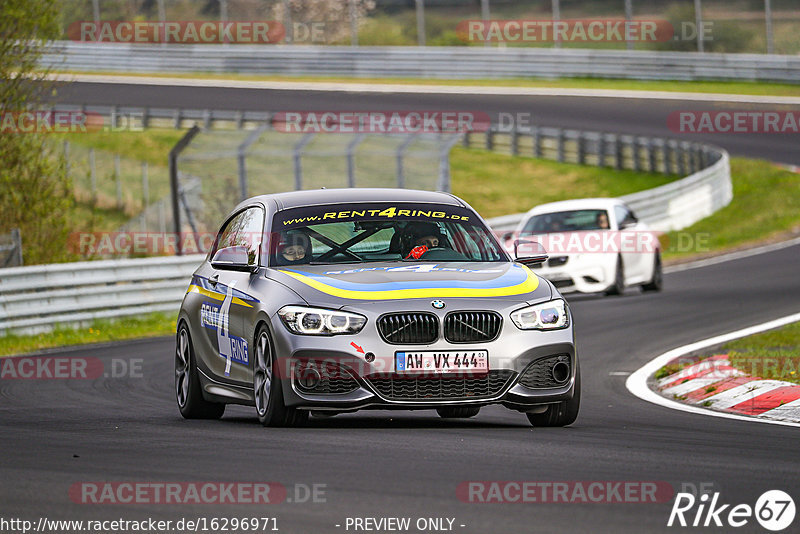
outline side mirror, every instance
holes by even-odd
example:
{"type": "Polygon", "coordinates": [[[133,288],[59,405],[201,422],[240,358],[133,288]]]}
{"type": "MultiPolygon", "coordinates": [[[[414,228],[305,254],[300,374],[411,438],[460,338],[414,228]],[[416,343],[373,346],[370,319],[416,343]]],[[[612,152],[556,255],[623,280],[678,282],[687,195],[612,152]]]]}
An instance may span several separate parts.
{"type": "Polygon", "coordinates": [[[637,219],[633,218],[625,218],[620,225],[620,230],[622,230],[630,228],[636,225],[638,221],[637,219]]]}
{"type": "Polygon", "coordinates": [[[220,248],[214,255],[211,261],[212,266],[216,269],[237,271],[244,272],[255,272],[258,268],[255,254],[251,256],[247,247],[239,246],[220,248]]]}
{"type": "Polygon", "coordinates": [[[514,235],[514,231],[508,231],[510,232],[506,232],[501,235],[501,241],[506,242],[513,238],[514,235]]]}
{"type": "Polygon", "coordinates": [[[539,242],[516,239],[514,242],[514,251],[515,261],[525,265],[537,265],[546,261],[549,257],[545,249],[539,242]]]}

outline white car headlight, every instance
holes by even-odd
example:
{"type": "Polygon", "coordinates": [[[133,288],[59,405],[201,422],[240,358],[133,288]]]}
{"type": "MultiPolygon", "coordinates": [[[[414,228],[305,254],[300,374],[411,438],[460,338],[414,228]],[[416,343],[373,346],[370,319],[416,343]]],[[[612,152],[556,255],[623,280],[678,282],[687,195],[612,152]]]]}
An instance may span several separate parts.
{"type": "Polygon", "coordinates": [[[363,328],[367,320],[364,316],[348,312],[298,306],[285,306],[277,312],[282,321],[289,331],[296,334],[307,335],[323,335],[356,334],[363,328]]]}
{"type": "Polygon", "coordinates": [[[522,330],[547,330],[563,328],[569,325],[569,320],[564,299],[558,299],[526,307],[512,312],[510,316],[515,325],[522,330]]]}

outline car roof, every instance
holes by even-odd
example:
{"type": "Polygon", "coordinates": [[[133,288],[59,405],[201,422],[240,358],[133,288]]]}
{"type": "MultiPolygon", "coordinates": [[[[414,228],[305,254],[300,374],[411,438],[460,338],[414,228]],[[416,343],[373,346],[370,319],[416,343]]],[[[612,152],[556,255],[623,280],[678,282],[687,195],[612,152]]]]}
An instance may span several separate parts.
{"type": "Polygon", "coordinates": [[[271,200],[276,202],[278,211],[298,207],[317,205],[335,204],[343,202],[356,202],[360,203],[373,202],[436,203],[463,207],[466,205],[456,197],[448,193],[397,188],[345,188],[341,189],[322,189],[285,192],[259,196],[251,198],[246,202],[259,201],[266,203],[271,200]]]}
{"type": "Polygon", "coordinates": [[[611,210],[618,205],[625,205],[622,200],[615,198],[588,198],[584,199],[577,199],[561,201],[537,205],[526,213],[527,216],[566,211],[588,209],[600,209],[611,210]]]}

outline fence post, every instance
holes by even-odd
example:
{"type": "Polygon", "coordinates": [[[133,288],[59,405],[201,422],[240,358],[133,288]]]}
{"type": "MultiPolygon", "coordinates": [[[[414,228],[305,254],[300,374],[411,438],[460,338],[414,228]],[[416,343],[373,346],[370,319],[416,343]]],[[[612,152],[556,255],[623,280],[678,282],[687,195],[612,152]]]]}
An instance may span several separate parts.
{"type": "Polygon", "coordinates": [[[533,152],[534,157],[538,158],[542,158],[542,150],[541,137],[540,130],[538,126],[533,126],[531,129],[533,152]]]}
{"type": "Polygon", "coordinates": [[[358,16],[357,11],[356,0],[349,0],[349,10],[351,30],[351,46],[358,47],[358,16]]]}
{"type": "Polygon", "coordinates": [[[598,144],[597,163],[598,167],[606,167],[606,147],[605,138],[606,134],[603,132],[599,132],[598,144]]]}
{"type": "Polygon", "coordinates": [[[686,170],[685,153],[686,155],[685,146],[686,142],[676,142],[676,154],[678,165],[678,171],[681,176],[687,176],[686,170]]]}
{"type": "Polygon", "coordinates": [[[586,160],[585,155],[585,143],[584,132],[580,131],[579,130],[577,140],[577,160],[579,164],[584,165],[586,160]]]}
{"type": "Polygon", "coordinates": [[[149,188],[148,167],[148,163],[145,161],[141,162],[142,184],[142,191],[143,211],[146,211],[149,205],[149,188]]]}
{"type": "Polygon", "coordinates": [[[96,167],[95,162],[95,151],[93,147],[89,149],[90,180],[91,186],[91,192],[92,202],[93,206],[96,206],[97,198],[96,167]]]}
{"type": "Polygon", "coordinates": [[[615,167],[618,170],[623,170],[624,165],[621,140],[619,134],[614,134],[613,138],[614,140],[614,145],[615,167]]]}
{"type": "Polygon", "coordinates": [[[174,128],[176,129],[180,129],[181,124],[182,120],[182,111],[180,108],[176,108],[174,112],[174,128]]]}
{"type": "Polygon", "coordinates": [[[405,188],[404,156],[408,148],[415,138],[415,134],[409,134],[399,146],[396,155],[396,164],[397,184],[398,188],[405,188]]]}
{"type": "Polygon", "coordinates": [[[656,163],[654,141],[652,138],[648,138],[647,142],[647,146],[648,168],[649,172],[654,173],[656,172],[656,163]]]}
{"type": "Polygon", "coordinates": [[[694,0],[695,14],[695,18],[697,37],[697,52],[704,52],[703,31],[703,22],[701,0],[694,0]]]}
{"type": "MultiPolygon", "coordinates": [[[[625,15],[627,23],[631,24],[633,17],[632,0],[625,0],[625,15]]],[[[634,44],[632,40],[626,38],[626,45],[628,50],[634,50],[634,44]]],[[[626,37],[630,37],[626,33],[626,37]]]]}
{"type": "Polygon", "coordinates": [[[664,161],[664,170],[665,174],[669,175],[673,174],[672,149],[669,140],[665,140],[663,145],[664,161]]]}
{"type": "Polygon", "coordinates": [[[774,42],[772,21],[772,17],[771,0],[765,0],[765,8],[766,30],[767,54],[774,54],[774,42]]]}
{"type": "Polygon", "coordinates": [[[562,163],[565,162],[565,133],[563,129],[559,129],[557,136],[557,160],[562,163]]]}
{"type": "Polygon", "coordinates": [[[424,0],[415,0],[416,8],[417,36],[418,46],[425,46],[426,44],[425,22],[424,11],[424,0]]]}
{"type": "Polygon", "coordinates": [[[471,131],[467,130],[464,134],[463,141],[463,143],[462,143],[465,148],[469,148],[470,144],[470,139],[471,131]]]}
{"type": "MultiPolygon", "coordinates": [[[[200,132],[200,128],[195,124],[176,144],[170,151],[169,156],[169,165],[172,207],[173,215],[174,229],[177,241],[177,255],[182,255],[182,247],[180,237],[181,230],[179,193],[180,193],[177,161],[179,154],[189,145],[194,137],[200,132]]],[[[166,229],[163,212],[163,201],[159,201],[159,222],[162,233],[166,233],[166,229]]]]}
{"type": "MultiPolygon", "coordinates": [[[[554,22],[560,21],[560,0],[552,0],[552,17],[554,22]]],[[[554,38],[554,48],[561,48],[561,43],[560,38],[554,38]]]]}
{"type": "Polygon", "coordinates": [[[301,163],[302,151],[307,144],[312,140],[316,133],[309,132],[304,135],[294,148],[293,156],[294,164],[294,168],[295,190],[302,190],[302,170],[301,163]]]}
{"type": "Polygon", "coordinates": [[[494,129],[491,125],[486,133],[486,149],[490,151],[494,149],[494,129]]]}
{"type": "Polygon", "coordinates": [[[454,134],[450,140],[446,142],[440,153],[440,169],[438,191],[451,192],[450,174],[449,155],[451,148],[460,140],[460,134],[454,134]]]}
{"type": "Polygon", "coordinates": [[[149,126],[149,111],[150,111],[148,107],[144,107],[142,112],[142,116],[141,120],[142,122],[142,128],[146,130],[149,126]]]}
{"type": "Polygon", "coordinates": [[[122,209],[122,188],[121,179],[120,160],[120,156],[117,154],[115,154],[114,159],[114,171],[116,186],[116,193],[117,209],[122,209]]]}
{"type": "Polygon", "coordinates": [[[246,167],[246,151],[269,127],[269,123],[265,123],[249,134],[242,143],[237,147],[237,152],[238,175],[241,200],[245,200],[248,196],[247,174],[246,167]]]}
{"type": "Polygon", "coordinates": [[[67,178],[69,178],[71,169],[70,152],[70,145],[68,141],[63,141],[63,153],[65,161],[65,174],[67,178]]]}
{"type": "Polygon", "coordinates": [[[346,156],[347,158],[348,187],[353,188],[355,187],[355,169],[354,154],[357,147],[363,140],[366,135],[362,133],[357,135],[350,143],[348,143],[346,156]]]}
{"type": "Polygon", "coordinates": [[[634,136],[631,143],[632,157],[633,170],[637,172],[641,172],[640,149],[640,142],[639,138],[634,136]]]}
{"type": "Polygon", "coordinates": [[[511,155],[516,156],[519,154],[518,137],[518,127],[515,123],[514,126],[510,133],[510,151],[511,155]]]}

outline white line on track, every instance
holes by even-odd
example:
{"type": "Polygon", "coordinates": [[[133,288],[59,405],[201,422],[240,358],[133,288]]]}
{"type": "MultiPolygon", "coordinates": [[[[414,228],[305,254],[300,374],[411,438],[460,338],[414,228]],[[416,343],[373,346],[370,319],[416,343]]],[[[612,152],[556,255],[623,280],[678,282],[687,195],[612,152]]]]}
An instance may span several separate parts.
{"type": "Polygon", "coordinates": [[[68,73],[53,73],[49,78],[67,82],[71,81],[95,83],[191,87],[235,88],[250,89],[375,93],[453,94],[519,96],[553,96],[566,97],[609,98],[719,102],[728,102],[750,104],[800,105],[800,97],[790,97],[759,95],[746,95],[636,90],[553,88],[535,87],[489,86],[461,85],[435,85],[339,82],[277,81],[268,81],[194,78],[133,76],[68,73]]]}
{"type": "Polygon", "coordinates": [[[734,252],[720,255],[709,258],[671,266],[664,269],[664,273],[673,273],[702,267],[762,254],[779,250],[800,244],[800,237],[785,241],[734,252]]]}
{"type": "Polygon", "coordinates": [[[787,421],[779,421],[714,411],[686,404],[664,397],[648,388],[647,379],[659,369],[674,359],[692,352],[740,338],[783,326],[790,323],[800,321],[800,312],[791,315],[686,345],[671,350],[655,358],[629,376],[626,382],[627,389],[635,396],[645,401],[676,410],[716,417],[787,426],[800,427],[800,423],[787,421]]]}

